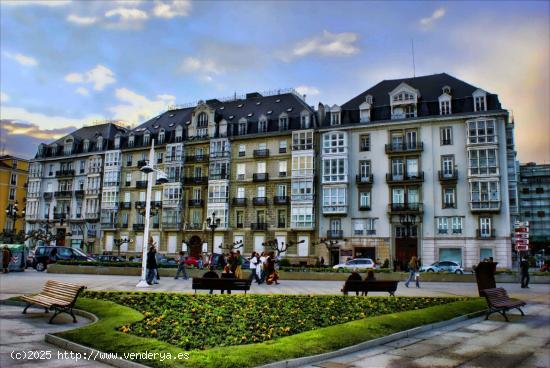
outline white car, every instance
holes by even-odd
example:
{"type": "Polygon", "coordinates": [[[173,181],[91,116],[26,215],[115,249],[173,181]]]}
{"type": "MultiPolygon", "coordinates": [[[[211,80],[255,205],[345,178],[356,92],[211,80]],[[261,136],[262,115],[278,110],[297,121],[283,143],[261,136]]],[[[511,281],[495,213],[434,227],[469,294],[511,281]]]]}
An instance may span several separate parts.
{"type": "Polygon", "coordinates": [[[373,260],[369,258],[357,258],[347,262],[338,264],[334,266],[333,265],[333,269],[349,268],[350,269],[356,268],[361,269],[373,269],[375,268],[375,264],[373,260]]]}

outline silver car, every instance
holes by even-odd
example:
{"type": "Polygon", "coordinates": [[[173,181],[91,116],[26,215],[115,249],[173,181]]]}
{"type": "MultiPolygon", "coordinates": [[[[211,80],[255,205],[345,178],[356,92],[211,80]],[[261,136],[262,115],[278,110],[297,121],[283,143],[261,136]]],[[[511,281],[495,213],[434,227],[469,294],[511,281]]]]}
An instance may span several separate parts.
{"type": "Polygon", "coordinates": [[[423,272],[441,272],[445,271],[458,274],[462,274],[465,272],[464,271],[460,264],[457,263],[452,261],[440,261],[432,264],[428,266],[425,266],[421,267],[420,271],[423,272]]]}
{"type": "Polygon", "coordinates": [[[373,260],[369,258],[357,258],[347,262],[338,264],[334,266],[333,265],[333,269],[338,269],[347,268],[351,269],[355,268],[362,269],[373,269],[375,268],[375,264],[373,260]]]}

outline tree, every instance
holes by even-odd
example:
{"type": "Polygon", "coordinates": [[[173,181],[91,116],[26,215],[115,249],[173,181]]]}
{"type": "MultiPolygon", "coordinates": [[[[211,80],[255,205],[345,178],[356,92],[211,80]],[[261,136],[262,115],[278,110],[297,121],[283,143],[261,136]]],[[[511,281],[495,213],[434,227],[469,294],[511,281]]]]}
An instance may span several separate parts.
{"type": "Polygon", "coordinates": [[[278,241],[275,237],[275,239],[263,243],[264,247],[265,247],[274,251],[278,257],[283,253],[285,253],[290,247],[295,245],[304,243],[306,241],[304,240],[303,240],[296,242],[289,241],[285,242],[281,242],[281,244],[280,245],[278,241]]]}

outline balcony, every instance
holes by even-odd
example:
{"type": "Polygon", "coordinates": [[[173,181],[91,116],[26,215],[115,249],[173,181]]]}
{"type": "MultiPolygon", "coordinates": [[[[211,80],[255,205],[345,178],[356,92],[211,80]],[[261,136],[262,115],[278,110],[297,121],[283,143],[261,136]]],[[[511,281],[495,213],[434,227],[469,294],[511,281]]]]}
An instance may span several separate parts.
{"type": "Polygon", "coordinates": [[[408,142],[406,143],[396,143],[386,144],[385,146],[385,150],[386,154],[401,153],[423,152],[423,142],[408,142]]]}
{"type": "Polygon", "coordinates": [[[65,213],[54,213],[53,216],[54,220],[65,220],[67,218],[67,214],[65,213]]]}
{"type": "Polygon", "coordinates": [[[458,174],[457,170],[453,170],[452,172],[444,171],[438,171],[438,176],[440,181],[445,182],[456,182],[458,178],[458,174]]]}
{"type": "Polygon", "coordinates": [[[359,210],[362,211],[370,211],[372,206],[368,205],[359,204],[359,210]]]}
{"type": "Polygon", "coordinates": [[[347,204],[333,204],[329,205],[323,205],[322,211],[323,210],[323,215],[329,215],[336,214],[334,215],[343,214],[347,214],[348,210],[347,204]]]}
{"type": "Polygon", "coordinates": [[[75,170],[70,169],[68,170],[59,170],[55,172],[55,177],[57,178],[66,177],[70,177],[75,175],[75,170]]]}
{"type": "Polygon", "coordinates": [[[228,151],[223,151],[219,152],[211,152],[210,155],[210,159],[228,158],[229,158],[230,152],[228,151]]]}
{"type": "Polygon", "coordinates": [[[55,194],[56,198],[70,198],[72,195],[72,191],[64,190],[60,190],[62,191],[56,191],[55,194]]]}
{"type": "Polygon", "coordinates": [[[482,240],[488,240],[495,239],[496,237],[496,233],[495,229],[490,229],[490,231],[488,233],[487,231],[481,232],[480,228],[479,230],[478,228],[476,231],[476,238],[482,240]]]}
{"type": "Polygon", "coordinates": [[[290,198],[287,196],[275,196],[274,199],[274,204],[277,205],[286,205],[290,203],[290,198]]]}
{"type": "Polygon", "coordinates": [[[144,209],[146,206],[146,202],[144,201],[138,201],[134,202],[134,207],[137,209],[144,209]]]}
{"type": "Polygon", "coordinates": [[[130,187],[131,185],[131,181],[125,181],[125,187],[130,187]]]}
{"type": "Polygon", "coordinates": [[[470,208],[471,212],[500,212],[500,208],[501,202],[499,201],[471,201],[470,204],[470,208]]]}
{"type": "Polygon", "coordinates": [[[165,222],[162,222],[162,228],[165,230],[180,230],[181,228],[181,223],[177,222],[169,221],[165,222]]]}
{"type": "Polygon", "coordinates": [[[444,202],[443,205],[443,209],[447,209],[456,208],[456,203],[454,202],[444,202]]]}
{"type": "Polygon", "coordinates": [[[244,224],[239,222],[236,223],[236,228],[240,228],[240,229],[244,228],[244,224]]]}
{"type": "Polygon", "coordinates": [[[85,217],[87,221],[92,222],[97,222],[99,219],[99,213],[86,213],[85,217]]]}
{"type": "Polygon", "coordinates": [[[204,154],[200,155],[194,155],[186,156],[185,161],[186,163],[190,163],[207,162],[209,158],[208,155],[204,154]]]}
{"type": "Polygon", "coordinates": [[[260,222],[262,223],[251,223],[250,226],[251,230],[254,231],[266,231],[268,227],[268,224],[266,223],[260,222]]]}
{"type": "Polygon", "coordinates": [[[141,181],[136,181],[136,188],[147,188],[147,180],[139,180],[141,181]]]}
{"type": "Polygon", "coordinates": [[[226,203],[228,202],[228,198],[218,197],[211,197],[213,198],[208,198],[208,203],[226,203]]]}
{"type": "Polygon", "coordinates": [[[123,229],[127,229],[129,225],[128,223],[122,223],[120,228],[123,229]]]}
{"type": "Polygon", "coordinates": [[[283,172],[279,172],[279,177],[287,177],[287,172],[285,171],[283,172]]]}
{"type": "Polygon", "coordinates": [[[145,166],[147,165],[147,160],[139,160],[137,163],[137,167],[140,169],[145,166]]]}
{"type": "Polygon", "coordinates": [[[143,224],[133,224],[132,228],[133,228],[134,231],[143,231],[145,227],[145,225],[143,224]]]}
{"type": "Polygon", "coordinates": [[[119,202],[119,208],[122,209],[131,209],[131,202],[119,202]]]}
{"type": "Polygon", "coordinates": [[[151,208],[162,208],[162,201],[151,201],[151,208]]]}
{"type": "Polygon", "coordinates": [[[373,174],[369,174],[371,175],[356,175],[356,184],[359,185],[372,185],[373,183],[373,174]]]}
{"type": "Polygon", "coordinates": [[[366,235],[376,235],[376,230],[374,229],[366,229],[368,230],[364,230],[366,231],[366,235]]]}
{"type": "Polygon", "coordinates": [[[423,211],[423,207],[422,203],[392,203],[388,205],[388,211],[391,213],[422,213],[423,211]]]}
{"type": "Polygon", "coordinates": [[[253,181],[256,182],[265,182],[267,181],[269,176],[268,173],[254,173],[253,176],[253,181]]]}
{"type": "Polygon", "coordinates": [[[204,200],[200,199],[191,199],[189,200],[188,201],[188,207],[203,207],[204,205],[204,200]]]}
{"type": "Polygon", "coordinates": [[[292,229],[305,230],[313,230],[315,229],[314,224],[314,222],[291,222],[291,227],[292,229]]]}
{"type": "Polygon", "coordinates": [[[258,206],[266,206],[268,203],[267,197],[254,197],[253,200],[253,205],[258,206]]]}
{"type": "Polygon", "coordinates": [[[327,230],[327,238],[330,239],[343,239],[343,230],[327,230]]]}
{"type": "Polygon", "coordinates": [[[208,177],[204,176],[198,176],[194,177],[185,177],[184,179],[184,183],[187,185],[208,185],[208,177]]]}
{"type": "Polygon", "coordinates": [[[390,173],[386,174],[386,182],[389,184],[409,184],[420,183],[424,181],[424,175],[423,171],[413,175],[407,173],[399,175],[390,173]]]}
{"type": "Polygon", "coordinates": [[[303,201],[313,201],[314,199],[314,195],[312,194],[293,194],[292,196],[291,194],[291,199],[294,203],[295,200],[296,202],[303,201]]]}
{"type": "Polygon", "coordinates": [[[235,206],[246,206],[247,204],[247,198],[233,198],[232,203],[235,206]]]}
{"type": "Polygon", "coordinates": [[[215,174],[210,174],[208,178],[210,179],[208,180],[225,180],[229,179],[229,174],[225,173],[217,173],[215,174]]]}
{"type": "Polygon", "coordinates": [[[51,192],[45,192],[44,191],[43,196],[45,200],[49,200],[52,199],[53,195],[53,193],[51,192]]]}
{"type": "Polygon", "coordinates": [[[190,223],[186,224],[186,230],[197,230],[201,231],[203,228],[203,227],[202,223],[190,223]]]}
{"type": "Polygon", "coordinates": [[[256,158],[264,158],[269,157],[269,150],[267,149],[259,149],[253,151],[253,156],[256,158]]]}
{"type": "Polygon", "coordinates": [[[102,222],[100,226],[101,226],[101,229],[117,229],[119,227],[118,224],[119,223],[111,222],[102,222]]]}
{"type": "Polygon", "coordinates": [[[79,198],[80,198],[84,197],[85,193],[85,191],[83,190],[75,190],[74,192],[76,197],[79,198]]]}
{"type": "Polygon", "coordinates": [[[295,151],[312,150],[313,148],[313,144],[311,143],[307,143],[305,144],[296,144],[292,145],[292,150],[295,151]]]}

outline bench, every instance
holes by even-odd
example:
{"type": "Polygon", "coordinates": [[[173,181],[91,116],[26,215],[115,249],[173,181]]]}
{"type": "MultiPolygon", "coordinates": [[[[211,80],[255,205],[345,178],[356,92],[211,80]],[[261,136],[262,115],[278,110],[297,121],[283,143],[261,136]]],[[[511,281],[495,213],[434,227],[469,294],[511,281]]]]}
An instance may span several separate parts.
{"type": "Polygon", "coordinates": [[[346,281],[341,291],[345,294],[348,292],[360,292],[364,295],[368,295],[368,292],[388,292],[391,296],[395,296],[395,292],[397,288],[398,281],[346,281]]]}
{"type": "Polygon", "coordinates": [[[55,311],[54,315],[50,318],[49,323],[51,324],[54,318],[61,313],[65,313],[70,314],[73,318],[73,322],[76,323],[77,321],[72,309],[79,295],[87,287],[79,285],[51,280],[48,280],[40,293],[33,295],[19,297],[28,304],[21,313],[25,314],[28,308],[33,305],[41,306],[45,308],[45,312],[48,313],[50,309],[55,311]]]}
{"type": "Polygon", "coordinates": [[[485,297],[489,308],[486,314],[486,321],[491,314],[497,312],[501,314],[505,319],[508,323],[508,317],[506,316],[506,312],[512,309],[518,309],[523,317],[525,315],[521,308],[527,304],[523,301],[519,300],[515,301],[510,299],[505,289],[501,288],[492,288],[490,289],[483,289],[482,293],[485,297]]]}
{"type": "Polygon", "coordinates": [[[197,290],[242,290],[246,292],[250,290],[251,280],[247,279],[213,278],[192,278],[192,288],[195,292],[195,294],[197,290]]]}

